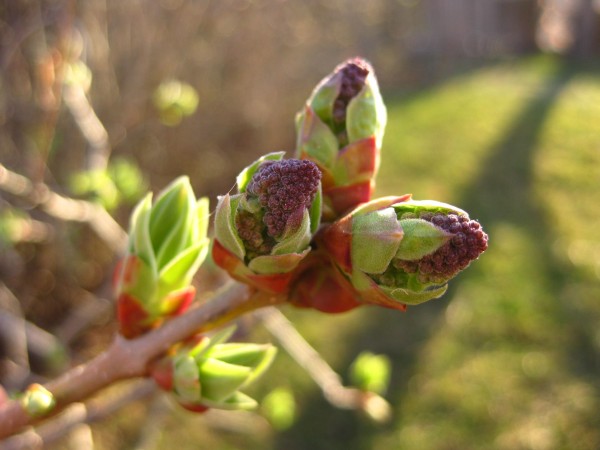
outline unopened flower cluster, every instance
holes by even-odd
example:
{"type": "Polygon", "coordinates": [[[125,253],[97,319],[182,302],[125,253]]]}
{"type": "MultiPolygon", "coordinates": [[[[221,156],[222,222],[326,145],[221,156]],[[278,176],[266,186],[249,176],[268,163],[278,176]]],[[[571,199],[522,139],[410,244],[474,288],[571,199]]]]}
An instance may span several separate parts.
{"type": "Polygon", "coordinates": [[[372,67],[364,59],[356,58],[345,62],[319,83],[296,118],[297,134],[296,159],[283,159],[283,153],[268,154],[247,167],[238,177],[238,194],[220,196],[215,221],[214,260],[233,277],[258,289],[275,294],[284,294],[297,306],[310,307],[326,312],[342,312],[364,304],[373,304],[399,309],[439,297],[445,292],[448,282],[487,249],[488,238],[479,223],[455,206],[433,201],[414,201],[410,195],[372,199],[387,115],[372,67]]]}
{"type": "MultiPolygon", "coordinates": [[[[267,153],[244,169],[236,179],[237,192],[220,196],[214,214],[214,238],[211,251],[213,260],[233,278],[252,287],[254,291],[282,298],[294,305],[331,313],[344,312],[366,303],[400,310],[442,296],[449,281],[487,250],[488,237],[477,221],[455,206],[431,200],[417,201],[406,195],[373,199],[387,114],[372,67],[364,60],[356,57],[340,65],[318,84],[296,117],[297,140],[294,158],[284,160],[284,152],[267,153]]],[[[116,274],[117,304],[120,333],[126,338],[133,339],[161,325],[164,321],[187,310],[195,294],[192,279],[211,247],[207,235],[209,212],[208,199],[196,199],[188,178],[180,177],[159,194],[154,203],[151,193],[139,204],[132,215],[128,253],[116,274]]],[[[151,368],[151,375],[185,407],[199,412],[213,407],[230,409],[251,407],[256,403],[240,391],[264,371],[273,359],[275,349],[269,345],[225,343],[231,332],[225,331],[211,337],[201,335],[172,349],[151,368]]]]}

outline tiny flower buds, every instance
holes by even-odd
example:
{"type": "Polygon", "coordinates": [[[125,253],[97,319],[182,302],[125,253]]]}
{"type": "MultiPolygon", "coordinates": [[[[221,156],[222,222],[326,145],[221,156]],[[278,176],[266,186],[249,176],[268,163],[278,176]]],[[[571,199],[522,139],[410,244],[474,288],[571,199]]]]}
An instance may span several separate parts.
{"type": "Polygon", "coordinates": [[[256,401],[239,391],[263,374],[274,359],[276,348],[269,344],[235,343],[224,343],[233,332],[233,327],[220,332],[212,338],[203,337],[196,345],[180,347],[175,354],[166,356],[151,367],[151,374],[161,388],[173,393],[178,402],[188,409],[201,412],[209,408],[230,409],[253,409],[256,405],[256,401]]]}
{"type": "Polygon", "coordinates": [[[321,210],[321,174],[314,162],[298,160],[282,160],[283,153],[272,153],[264,156],[242,171],[237,180],[239,194],[220,196],[215,215],[215,241],[213,247],[213,258],[217,264],[229,272],[232,277],[266,291],[278,294],[287,290],[292,272],[310,250],[310,242],[319,225],[321,210]]]}
{"type": "Polygon", "coordinates": [[[325,230],[320,240],[340,269],[350,280],[364,302],[402,309],[407,304],[418,304],[441,296],[447,288],[447,282],[465,268],[487,248],[488,237],[476,221],[469,219],[467,213],[451,205],[433,201],[413,201],[409,196],[381,198],[360,206],[325,230]]]}
{"type": "Polygon", "coordinates": [[[182,177],[177,179],[164,190],[153,205],[151,193],[141,201],[133,212],[130,227],[130,241],[128,254],[121,267],[117,288],[118,316],[121,334],[128,338],[132,338],[158,325],[163,318],[181,313],[187,309],[194,296],[194,288],[190,285],[193,277],[206,256],[209,242],[206,236],[208,223],[208,202],[206,198],[196,200],[188,178],[182,177]]]}
{"type": "Polygon", "coordinates": [[[338,66],[334,72],[320,82],[311,95],[303,111],[298,114],[296,119],[297,133],[297,157],[314,161],[323,173],[324,214],[326,219],[332,219],[363,202],[370,200],[374,187],[374,180],[379,164],[381,144],[387,118],[387,114],[372,67],[364,59],[354,58],[338,66]]]}

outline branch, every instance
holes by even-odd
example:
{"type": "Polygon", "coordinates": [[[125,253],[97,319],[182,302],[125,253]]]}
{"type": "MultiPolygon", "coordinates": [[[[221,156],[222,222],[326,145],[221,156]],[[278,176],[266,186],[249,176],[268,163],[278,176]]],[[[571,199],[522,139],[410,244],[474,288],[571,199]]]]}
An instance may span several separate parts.
{"type": "Polygon", "coordinates": [[[273,308],[268,308],[255,313],[261,320],[270,333],[276,338],[288,353],[309,375],[321,389],[326,400],[335,407],[342,409],[351,409],[364,411],[369,417],[378,422],[388,421],[391,412],[390,407],[386,400],[374,393],[344,386],[340,377],[334,370],[295,328],[279,309],[273,308]]]}
{"type": "Polygon", "coordinates": [[[61,220],[87,223],[110,247],[117,254],[122,254],[127,244],[127,234],[105,209],[98,205],[82,200],[76,200],[58,194],[51,190],[46,184],[40,183],[35,184],[27,178],[9,170],[0,162],[0,189],[18,197],[25,199],[34,205],[39,207],[47,214],[61,220]]]}
{"type": "Polygon", "coordinates": [[[64,85],[63,90],[63,99],[74,119],[83,136],[90,146],[90,160],[88,164],[90,169],[95,169],[102,170],[106,169],[111,151],[108,134],[105,128],[95,112],[89,100],[83,87],[80,83],[72,82],[64,85]]]}
{"type": "MultiPolygon", "coordinates": [[[[206,303],[166,322],[159,328],[136,339],[130,340],[117,336],[110,347],[104,352],[86,364],[74,368],[55,380],[47,383],[43,386],[52,393],[56,401],[56,407],[48,416],[55,414],[69,404],[81,401],[116,381],[145,376],[148,363],[166,352],[171,346],[192,336],[200,331],[204,332],[222,325],[250,311],[263,307],[282,303],[286,297],[268,295],[256,292],[244,284],[232,282],[206,303]]],[[[0,439],[13,434],[23,427],[34,422],[18,401],[13,400],[0,405],[0,439]]]]}
{"type": "Polygon", "coordinates": [[[156,385],[150,380],[145,380],[130,387],[107,399],[97,399],[86,404],[80,403],[75,403],[66,408],[52,420],[38,427],[13,436],[0,442],[0,450],[36,449],[41,448],[56,441],[80,425],[98,421],[114,413],[124,406],[147,396],[156,391],[156,385]]]}

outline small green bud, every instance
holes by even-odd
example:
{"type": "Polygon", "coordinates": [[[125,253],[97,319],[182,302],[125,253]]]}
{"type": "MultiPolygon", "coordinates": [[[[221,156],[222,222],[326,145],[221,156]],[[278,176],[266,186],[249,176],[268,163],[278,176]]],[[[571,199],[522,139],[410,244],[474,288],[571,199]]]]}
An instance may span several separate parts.
{"type": "Polygon", "coordinates": [[[282,431],[291,427],[295,421],[296,417],[296,403],[292,392],[286,388],[280,387],[271,391],[262,401],[262,412],[276,430],[282,431]]]}
{"type": "Polygon", "coordinates": [[[178,400],[188,408],[195,405],[207,408],[234,409],[250,409],[256,407],[256,401],[239,391],[262,375],[272,362],[276,353],[276,348],[268,344],[236,343],[223,343],[231,334],[232,328],[222,331],[211,338],[203,337],[194,347],[185,346],[179,349],[175,355],[166,356],[172,360],[172,375],[166,372],[164,363],[153,365],[153,375],[162,387],[173,392],[178,400]]]}
{"type": "Polygon", "coordinates": [[[165,125],[172,126],[176,126],[186,117],[191,115],[196,111],[199,101],[197,91],[190,85],[177,80],[171,80],[161,83],[155,91],[153,97],[154,104],[160,115],[161,120],[165,125]]]}
{"type": "Polygon", "coordinates": [[[364,391],[382,394],[387,390],[391,374],[391,363],[388,357],[383,355],[377,355],[370,352],[361,352],[352,364],[350,370],[350,377],[353,385],[364,391]]]}
{"type": "Polygon", "coordinates": [[[53,394],[41,385],[39,384],[32,384],[25,391],[20,398],[20,402],[25,411],[32,417],[40,417],[45,415],[53,409],[56,403],[53,394]]]}
{"type": "Polygon", "coordinates": [[[117,289],[118,295],[119,320],[122,334],[127,337],[134,337],[155,325],[164,317],[183,312],[192,300],[193,296],[192,278],[207,255],[209,241],[207,237],[209,210],[208,199],[204,198],[196,200],[188,178],[181,177],[172,182],[152,203],[152,194],[148,194],[137,206],[132,214],[129,237],[129,250],[121,271],[117,289]]]}

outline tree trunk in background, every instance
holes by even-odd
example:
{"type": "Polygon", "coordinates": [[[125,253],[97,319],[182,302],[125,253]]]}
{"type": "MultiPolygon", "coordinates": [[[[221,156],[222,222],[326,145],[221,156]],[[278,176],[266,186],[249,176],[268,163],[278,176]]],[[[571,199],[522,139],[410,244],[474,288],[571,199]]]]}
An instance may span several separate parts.
{"type": "Polygon", "coordinates": [[[533,0],[427,0],[424,4],[430,24],[431,41],[434,52],[450,56],[475,57],[493,57],[502,55],[527,52],[536,48],[535,39],[535,26],[538,15],[538,9],[537,2],[533,0]]]}
{"type": "Polygon", "coordinates": [[[600,2],[595,2],[595,0],[579,0],[576,4],[573,15],[571,20],[573,36],[573,42],[568,54],[573,57],[579,59],[587,58],[600,53],[600,2]]]}

